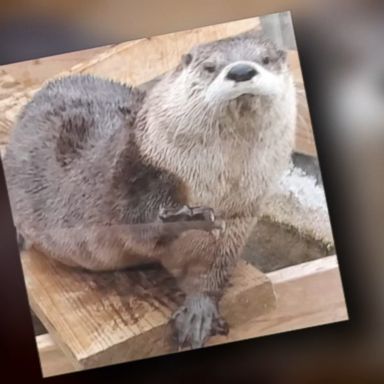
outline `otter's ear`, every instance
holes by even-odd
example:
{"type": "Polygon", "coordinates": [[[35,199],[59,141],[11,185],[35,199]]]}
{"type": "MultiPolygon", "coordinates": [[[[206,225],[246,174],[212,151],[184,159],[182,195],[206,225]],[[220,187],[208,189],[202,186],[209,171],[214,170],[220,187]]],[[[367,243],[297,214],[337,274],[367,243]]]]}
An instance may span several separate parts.
{"type": "Polygon", "coordinates": [[[256,28],[252,28],[252,29],[247,30],[238,34],[237,36],[239,37],[248,38],[254,38],[256,39],[262,37],[262,33],[257,29],[256,28]]]}
{"type": "Polygon", "coordinates": [[[191,53],[187,53],[187,54],[182,55],[181,62],[183,67],[185,67],[189,65],[192,61],[192,57],[193,58],[191,53]]]}
{"type": "Polygon", "coordinates": [[[278,55],[279,60],[284,61],[286,61],[287,57],[287,51],[283,49],[279,49],[277,52],[277,57],[278,55]]]}

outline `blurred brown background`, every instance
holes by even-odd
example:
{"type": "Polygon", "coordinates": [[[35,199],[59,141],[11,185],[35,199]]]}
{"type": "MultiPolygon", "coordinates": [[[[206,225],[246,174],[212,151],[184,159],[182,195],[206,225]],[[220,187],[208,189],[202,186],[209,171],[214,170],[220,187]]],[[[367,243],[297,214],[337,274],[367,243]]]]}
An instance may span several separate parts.
{"type": "MultiPolygon", "coordinates": [[[[383,16],[381,1],[293,1],[218,0],[180,1],[176,0],[146,1],[65,1],[33,0],[28,1],[2,0],[1,4],[0,27],[0,64],[26,60],[149,36],[286,10],[292,11],[310,106],[330,212],[351,316],[350,326],[343,327],[331,327],[300,337],[300,332],[286,339],[286,344],[275,343],[275,348],[263,349],[263,367],[270,372],[264,377],[274,382],[351,382],[384,381],[384,299],[383,215],[384,135],[382,109],[384,103],[383,16]]],[[[224,381],[246,378],[252,383],[258,363],[254,354],[246,353],[246,347],[256,353],[258,340],[228,350],[226,355],[218,354],[220,361],[215,361],[215,351],[211,351],[212,357],[200,362],[194,377],[199,377],[200,370],[205,369],[205,375],[219,377],[224,381]]],[[[164,376],[172,377],[171,371],[164,376]]]]}
{"type": "Polygon", "coordinates": [[[223,22],[289,10],[293,7],[304,9],[310,6],[313,0],[294,0],[260,1],[244,0],[240,1],[224,0],[207,0],[186,1],[170,0],[154,1],[148,0],[136,1],[114,0],[109,1],[101,0],[86,0],[82,1],[68,0],[2,0],[2,16],[7,18],[14,17],[19,18],[24,17],[40,20],[47,18],[53,18],[59,22],[65,22],[96,35],[103,40],[110,39],[114,41],[132,39],[182,30],[223,22]]]}

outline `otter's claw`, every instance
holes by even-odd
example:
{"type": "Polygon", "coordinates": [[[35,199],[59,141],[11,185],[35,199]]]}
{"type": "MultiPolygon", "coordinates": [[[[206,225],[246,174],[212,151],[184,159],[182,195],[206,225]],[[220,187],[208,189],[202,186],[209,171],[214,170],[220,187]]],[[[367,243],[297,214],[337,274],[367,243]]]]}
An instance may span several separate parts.
{"type": "Polygon", "coordinates": [[[188,296],[183,305],[173,314],[171,321],[174,331],[174,337],[179,350],[185,347],[189,347],[193,349],[202,347],[210,336],[228,334],[228,325],[221,317],[218,311],[216,303],[209,297],[205,295],[196,295],[192,296],[188,296]]]}
{"type": "Polygon", "coordinates": [[[185,205],[180,208],[161,208],[158,216],[161,222],[169,225],[173,225],[176,223],[181,223],[176,228],[172,229],[180,233],[184,231],[193,229],[206,231],[212,234],[217,240],[225,230],[225,222],[221,220],[216,220],[213,208],[203,207],[189,207],[185,205]]]}
{"type": "Polygon", "coordinates": [[[159,214],[159,218],[164,222],[169,222],[192,221],[206,221],[213,222],[215,221],[215,217],[213,209],[205,207],[189,207],[185,205],[180,208],[167,208],[161,207],[159,214]]]}
{"type": "Polygon", "coordinates": [[[215,220],[215,216],[214,212],[212,208],[202,207],[195,207],[190,209],[192,210],[191,220],[201,220],[208,221],[213,223],[215,220]]]}
{"type": "Polygon", "coordinates": [[[161,207],[159,213],[159,218],[164,222],[170,222],[185,221],[189,219],[189,218],[192,214],[192,210],[187,206],[183,206],[180,208],[167,208],[161,207]]]}

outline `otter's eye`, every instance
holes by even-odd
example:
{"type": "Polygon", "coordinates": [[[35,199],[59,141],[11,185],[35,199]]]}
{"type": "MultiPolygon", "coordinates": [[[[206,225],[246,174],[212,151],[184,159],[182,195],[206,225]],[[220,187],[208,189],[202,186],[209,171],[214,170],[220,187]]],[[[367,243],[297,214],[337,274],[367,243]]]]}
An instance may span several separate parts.
{"type": "Polygon", "coordinates": [[[267,56],[262,59],[262,64],[264,65],[268,65],[271,61],[269,57],[267,56]]]}
{"type": "Polygon", "coordinates": [[[215,72],[216,68],[215,64],[210,62],[205,62],[203,65],[204,70],[208,72],[208,73],[212,73],[215,72]]]}

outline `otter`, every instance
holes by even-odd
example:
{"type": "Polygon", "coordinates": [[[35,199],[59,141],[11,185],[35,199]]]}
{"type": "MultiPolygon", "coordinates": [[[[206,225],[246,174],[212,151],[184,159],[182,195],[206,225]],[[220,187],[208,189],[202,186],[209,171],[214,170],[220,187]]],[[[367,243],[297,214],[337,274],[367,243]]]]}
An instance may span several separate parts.
{"type": "Polygon", "coordinates": [[[88,75],[73,75],[52,81],[44,86],[23,109],[13,130],[4,160],[5,172],[16,229],[26,244],[67,265],[98,271],[112,270],[156,262],[161,264],[176,278],[186,300],[170,319],[178,347],[199,348],[213,335],[228,333],[228,325],[219,312],[219,303],[231,274],[258,216],[258,209],[266,195],[288,165],[293,144],[296,115],[295,87],[287,61],[287,53],[257,32],[250,32],[195,46],[181,58],[179,64],[147,87],[132,87],[113,81],[88,75]]]}

